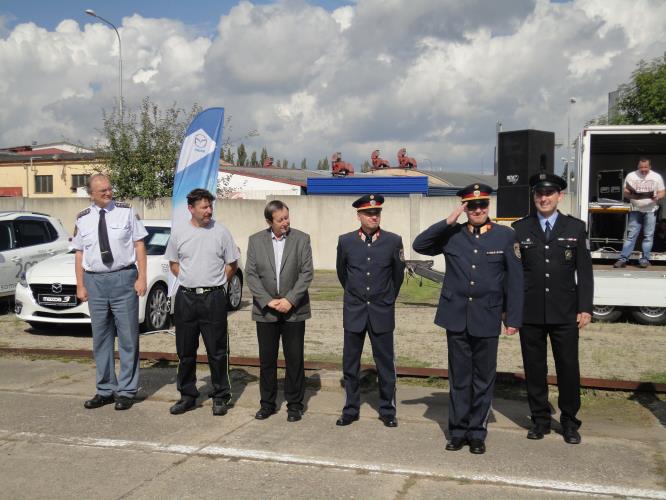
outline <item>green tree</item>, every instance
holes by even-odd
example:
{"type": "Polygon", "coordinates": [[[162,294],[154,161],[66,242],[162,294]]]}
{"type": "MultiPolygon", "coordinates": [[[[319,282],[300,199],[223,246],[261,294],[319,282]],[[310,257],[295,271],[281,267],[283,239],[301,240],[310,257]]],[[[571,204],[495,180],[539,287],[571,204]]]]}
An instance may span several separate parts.
{"type": "Polygon", "coordinates": [[[295,168],[295,164],[296,163],[292,162],[290,169],[295,170],[296,166],[295,168]]]}
{"type": "Polygon", "coordinates": [[[306,170],[307,168],[307,162],[306,158],[303,158],[303,161],[302,159],[300,167],[302,170],[306,170]]]}
{"type": "Polygon", "coordinates": [[[361,170],[363,172],[369,172],[371,169],[371,165],[369,161],[367,160],[365,160],[362,165],[361,170]]]}
{"type": "Polygon", "coordinates": [[[654,59],[648,62],[642,60],[638,63],[637,68],[632,74],[630,82],[619,87],[619,95],[617,107],[618,115],[608,122],[612,124],[666,124],[666,51],[663,56],[654,59]]]}
{"type": "Polygon", "coordinates": [[[250,157],[250,166],[253,167],[257,167],[258,165],[256,151],[253,151],[250,157]]]}
{"type": "Polygon", "coordinates": [[[260,158],[261,162],[260,165],[263,166],[264,164],[264,162],[268,156],[268,155],[267,151],[265,147],[263,147],[260,154],[260,158]]]}
{"type": "Polygon", "coordinates": [[[322,160],[319,160],[317,164],[317,170],[321,170],[322,168],[322,160]]]}
{"type": "Polygon", "coordinates": [[[247,155],[244,144],[242,143],[238,146],[237,151],[238,165],[241,166],[245,166],[245,163],[247,159],[247,155]]]}
{"type": "Polygon", "coordinates": [[[201,109],[196,103],[189,112],[174,105],[163,111],[146,96],[137,111],[126,108],[122,117],[116,108],[109,114],[103,111],[103,132],[105,143],[98,148],[98,153],[101,160],[101,170],[108,174],[114,187],[115,196],[121,199],[140,198],[148,200],[171,196],[175,169],[187,126],[201,109]]]}
{"type": "Polygon", "coordinates": [[[284,169],[288,169],[288,162],[286,158],[284,160],[283,158],[282,164],[282,168],[284,169]]]}

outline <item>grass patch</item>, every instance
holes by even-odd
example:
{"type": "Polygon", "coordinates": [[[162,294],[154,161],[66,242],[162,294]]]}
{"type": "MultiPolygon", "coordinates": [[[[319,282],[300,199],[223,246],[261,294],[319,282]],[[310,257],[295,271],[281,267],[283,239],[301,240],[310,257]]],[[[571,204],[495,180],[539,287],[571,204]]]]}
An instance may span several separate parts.
{"type": "Polygon", "coordinates": [[[655,383],[659,383],[666,384],[666,371],[662,372],[646,372],[641,374],[640,380],[643,381],[655,383]]]}
{"type": "MultiPolygon", "coordinates": [[[[398,297],[397,302],[408,304],[437,305],[439,298],[441,286],[435,283],[425,279],[410,277],[406,275],[398,297]]],[[[344,292],[338,280],[337,272],[328,270],[316,270],[309,291],[311,301],[329,301],[342,300],[344,292]]]]}
{"type": "Polygon", "coordinates": [[[402,303],[409,304],[437,305],[439,300],[441,286],[431,281],[424,279],[406,276],[400,291],[397,301],[402,303]]]}

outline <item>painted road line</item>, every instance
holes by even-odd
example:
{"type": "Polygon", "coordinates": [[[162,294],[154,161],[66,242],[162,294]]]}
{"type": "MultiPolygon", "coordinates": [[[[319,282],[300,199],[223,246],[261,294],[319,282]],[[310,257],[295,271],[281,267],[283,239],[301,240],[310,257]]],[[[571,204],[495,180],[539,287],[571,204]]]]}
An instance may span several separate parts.
{"type": "Polygon", "coordinates": [[[570,482],[506,476],[479,474],[455,474],[421,469],[398,467],[391,464],[371,463],[360,463],[347,460],[327,459],[267,451],[207,445],[199,446],[172,444],[155,442],[99,438],[58,436],[40,433],[22,432],[13,433],[0,429],[0,434],[5,433],[11,434],[0,439],[8,440],[45,441],[54,444],[88,447],[177,454],[192,456],[203,456],[256,461],[264,461],[298,465],[328,467],[378,473],[435,478],[450,480],[463,480],[500,485],[565,492],[616,496],[637,498],[666,499],[666,490],[658,490],[576,482],[570,482]]]}

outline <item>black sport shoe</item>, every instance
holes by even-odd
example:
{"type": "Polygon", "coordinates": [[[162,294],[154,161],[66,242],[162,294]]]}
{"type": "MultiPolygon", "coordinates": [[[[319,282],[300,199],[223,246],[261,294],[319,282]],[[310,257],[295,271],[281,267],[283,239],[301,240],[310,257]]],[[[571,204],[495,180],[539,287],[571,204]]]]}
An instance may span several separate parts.
{"type": "Polygon", "coordinates": [[[627,263],[624,259],[618,259],[613,265],[614,268],[625,268],[627,263]]]}
{"type": "Polygon", "coordinates": [[[84,402],[84,407],[87,409],[94,409],[113,403],[114,399],[113,395],[106,396],[102,396],[96,393],[93,398],[84,402]]]}
{"type": "Polygon", "coordinates": [[[227,404],[221,399],[214,399],[213,402],[212,412],[214,416],[222,416],[227,414],[228,408],[227,404]]]}
{"type": "Polygon", "coordinates": [[[182,414],[194,408],[195,406],[195,400],[191,398],[182,398],[170,408],[170,413],[173,415],[177,415],[182,414]]]}
{"type": "Polygon", "coordinates": [[[650,262],[646,259],[640,259],[639,262],[639,267],[642,268],[646,268],[650,266],[650,262]]]}

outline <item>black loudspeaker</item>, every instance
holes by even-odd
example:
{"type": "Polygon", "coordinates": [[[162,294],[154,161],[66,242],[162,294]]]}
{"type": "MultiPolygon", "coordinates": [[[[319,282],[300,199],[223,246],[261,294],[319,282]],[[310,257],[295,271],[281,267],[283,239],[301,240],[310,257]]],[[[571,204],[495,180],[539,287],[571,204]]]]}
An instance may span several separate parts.
{"type": "Polygon", "coordinates": [[[555,134],[551,132],[534,130],[522,130],[518,131],[500,132],[498,138],[498,179],[497,202],[497,218],[518,218],[533,213],[535,209],[531,200],[531,195],[529,187],[529,178],[533,175],[541,172],[554,173],[554,154],[555,134]]]}

